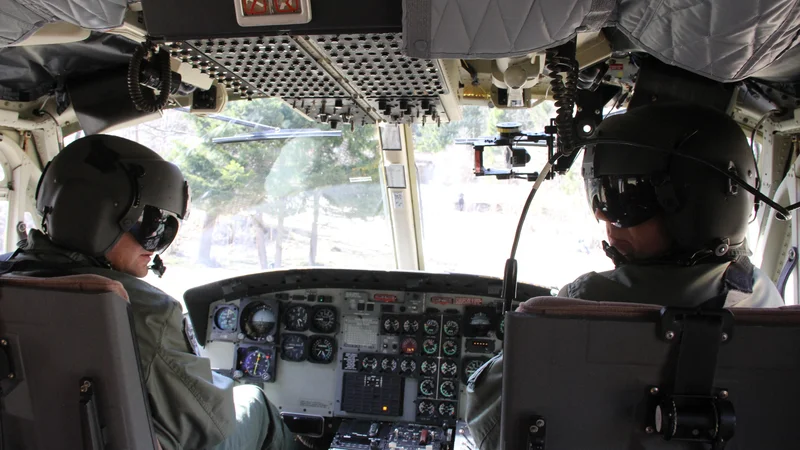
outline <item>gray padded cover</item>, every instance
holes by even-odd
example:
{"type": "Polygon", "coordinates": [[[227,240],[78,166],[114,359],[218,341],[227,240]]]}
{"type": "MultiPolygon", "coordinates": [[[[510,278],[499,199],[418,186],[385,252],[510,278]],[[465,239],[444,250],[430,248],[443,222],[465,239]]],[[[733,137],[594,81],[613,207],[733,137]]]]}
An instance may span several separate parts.
{"type": "Polygon", "coordinates": [[[614,26],[643,49],[665,62],[723,82],[740,80],[766,67],[783,53],[797,44],[797,36],[800,29],[800,0],[462,0],[404,0],[403,28],[406,52],[411,56],[423,58],[495,58],[539,51],[567,41],[578,31],[598,30],[603,27],[614,26]]]}
{"type": "MultiPolygon", "coordinates": [[[[509,313],[506,317],[505,351],[503,368],[502,435],[507,449],[525,448],[530,416],[539,415],[547,418],[546,450],[592,449],[597,450],[690,450],[708,447],[663,440],[660,435],[645,434],[649,386],[664,386],[673,346],[657,338],[656,321],[637,321],[627,318],[605,319],[568,318],[509,313]]],[[[729,390],[737,419],[735,435],[724,449],[731,450],[794,448],[800,439],[800,410],[796,406],[800,393],[800,358],[800,327],[783,323],[770,326],[737,323],[733,329],[733,339],[720,347],[714,386],[729,390]]]]}
{"type": "Polygon", "coordinates": [[[6,448],[13,449],[71,450],[83,448],[79,411],[80,379],[90,376],[94,382],[108,449],[153,450],[155,446],[129,313],[129,303],[113,293],[80,293],[2,286],[0,290],[0,337],[8,342],[14,361],[14,380],[0,380],[0,388],[8,394],[2,401],[2,424],[6,448]]]}
{"type": "Polygon", "coordinates": [[[27,37],[45,24],[60,21],[68,22],[81,27],[92,30],[99,30],[121,26],[128,0],[0,0],[0,47],[15,43],[27,37]]]}

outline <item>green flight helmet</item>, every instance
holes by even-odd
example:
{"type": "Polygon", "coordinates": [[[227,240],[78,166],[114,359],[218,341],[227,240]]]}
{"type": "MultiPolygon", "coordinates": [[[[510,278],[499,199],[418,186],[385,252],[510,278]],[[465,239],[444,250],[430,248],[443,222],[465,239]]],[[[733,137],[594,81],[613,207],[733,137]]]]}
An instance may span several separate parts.
{"type": "MultiPolygon", "coordinates": [[[[748,220],[754,209],[754,196],[727,177],[704,164],[673,153],[617,143],[598,143],[586,147],[582,169],[589,203],[594,213],[599,209],[615,226],[626,227],[635,226],[659,214],[663,216],[676,253],[689,255],[713,252],[717,256],[732,256],[744,251],[748,220]]],[[[735,121],[723,113],[703,106],[680,103],[655,103],[609,117],[600,124],[597,130],[597,139],[622,141],[669,150],[698,158],[755,186],[757,171],[753,154],[743,131],[735,121]]]]}
{"type": "Polygon", "coordinates": [[[90,256],[102,257],[116,244],[125,232],[131,232],[144,249],[156,253],[163,252],[175,238],[181,220],[185,219],[189,213],[190,190],[179,168],[148,148],[130,140],[110,135],[91,135],[77,140],[65,147],[45,168],[36,191],[36,208],[43,218],[41,227],[54,243],[90,256]]]}

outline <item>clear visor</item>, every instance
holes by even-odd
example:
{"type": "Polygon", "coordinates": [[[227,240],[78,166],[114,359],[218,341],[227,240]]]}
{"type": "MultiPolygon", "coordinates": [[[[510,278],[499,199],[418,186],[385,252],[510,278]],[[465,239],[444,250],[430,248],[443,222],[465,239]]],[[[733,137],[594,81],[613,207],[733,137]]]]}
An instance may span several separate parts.
{"type": "Polygon", "coordinates": [[[129,231],[145,250],[157,253],[162,253],[172,242],[176,236],[179,226],[180,221],[175,213],[150,206],[145,206],[143,213],[138,220],[129,231]]]}
{"type": "Polygon", "coordinates": [[[640,224],[652,218],[661,211],[654,187],[649,180],[641,177],[615,176],[604,176],[585,180],[588,202],[594,214],[599,210],[613,224],[622,228],[632,227],[640,224]]]}

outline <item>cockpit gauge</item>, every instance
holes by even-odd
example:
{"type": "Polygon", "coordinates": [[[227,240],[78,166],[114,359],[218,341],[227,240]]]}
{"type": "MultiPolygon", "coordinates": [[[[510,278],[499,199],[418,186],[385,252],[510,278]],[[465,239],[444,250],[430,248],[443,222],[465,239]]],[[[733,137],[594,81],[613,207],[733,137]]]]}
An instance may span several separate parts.
{"type": "Polygon", "coordinates": [[[415,319],[408,319],[403,322],[403,329],[405,333],[409,334],[413,334],[417,332],[419,328],[419,321],[415,319]]]}
{"type": "Polygon", "coordinates": [[[435,414],[436,409],[434,403],[430,401],[426,400],[421,400],[418,405],[418,412],[420,416],[431,417],[435,414]]]}
{"type": "Polygon", "coordinates": [[[455,397],[456,393],[456,387],[455,382],[449,380],[442,382],[440,386],[439,391],[442,397],[450,399],[455,397]]]}
{"type": "Polygon", "coordinates": [[[283,360],[298,362],[303,361],[307,358],[307,340],[306,336],[297,334],[282,334],[281,341],[281,356],[283,360]]]}
{"type": "Polygon", "coordinates": [[[426,320],[423,326],[424,333],[427,335],[437,335],[439,330],[439,320],[432,318],[426,320]]]}
{"type": "Polygon", "coordinates": [[[415,360],[411,358],[404,358],[400,364],[400,370],[401,374],[408,375],[413,375],[417,368],[417,364],[415,360]]]}
{"type": "Polygon", "coordinates": [[[238,307],[231,305],[224,305],[217,309],[214,315],[214,325],[219,329],[225,331],[235,331],[237,327],[238,317],[238,307]]]}
{"type": "Polygon", "coordinates": [[[242,363],[242,370],[247,377],[258,378],[268,382],[271,378],[270,372],[271,360],[271,356],[260,349],[255,348],[248,351],[242,363]]]}
{"type": "Polygon", "coordinates": [[[428,355],[435,355],[438,350],[438,344],[435,338],[428,338],[423,341],[422,346],[423,352],[428,355]]]}
{"type": "Polygon", "coordinates": [[[381,370],[384,372],[395,372],[398,366],[398,362],[396,358],[392,357],[384,357],[381,362],[381,370]]]}
{"type": "Polygon", "coordinates": [[[307,306],[303,305],[291,305],[286,311],[284,315],[284,324],[287,330],[292,331],[305,331],[309,329],[309,311],[307,306]]]}
{"type": "Polygon", "coordinates": [[[419,390],[421,395],[425,397],[434,397],[436,390],[436,383],[434,379],[423,379],[419,385],[419,390]]]}
{"type": "Polygon", "coordinates": [[[326,336],[315,336],[310,339],[309,346],[309,361],[312,362],[326,364],[332,362],[335,354],[335,342],[333,338],[326,336]]]}
{"type": "Polygon", "coordinates": [[[505,317],[502,317],[499,322],[497,329],[496,334],[497,339],[503,340],[504,338],[504,325],[505,317]]]}
{"type": "Polygon", "coordinates": [[[336,309],[328,306],[321,306],[314,309],[312,315],[312,321],[311,326],[314,331],[322,333],[331,333],[336,330],[337,316],[336,309]]]}
{"type": "Polygon", "coordinates": [[[459,347],[458,341],[455,339],[445,339],[442,343],[442,352],[447,356],[454,356],[458,353],[459,347]]]}
{"type": "Polygon", "coordinates": [[[249,304],[244,308],[242,318],[244,335],[248,338],[255,341],[267,341],[271,339],[276,326],[276,314],[272,306],[262,302],[254,302],[249,304]]]}
{"type": "Polygon", "coordinates": [[[383,322],[383,330],[390,334],[395,334],[399,332],[400,328],[400,321],[395,317],[386,317],[383,322]]]}
{"type": "Polygon", "coordinates": [[[361,361],[361,369],[368,372],[372,372],[376,370],[378,366],[378,362],[377,358],[370,356],[366,356],[361,361]]]}
{"type": "Polygon", "coordinates": [[[480,359],[474,359],[465,363],[463,367],[463,380],[466,385],[469,379],[472,375],[474,373],[482,366],[486,363],[486,360],[480,359]]]}
{"type": "Polygon", "coordinates": [[[458,372],[458,368],[456,363],[453,361],[447,360],[442,362],[440,368],[441,375],[445,377],[456,377],[458,372]]]}
{"type": "Polygon", "coordinates": [[[415,353],[417,349],[418,345],[416,339],[410,337],[402,340],[401,344],[401,352],[404,354],[411,355],[415,353]]]}
{"type": "Polygon", "coordinates": [[[460,324],[455,320],[451,319],[447,319],[443,326],[443,331],[445,335],[450,337],[457,336],[460,330],[460,324]]]}
{"type": "Polygon", "coordinates": [[[435,375],[437,371],[438,365],[437,361],[434,359],[427,359],[422,362],[421,367],[421,372],[426,375],[435,375]]]}
{"type": "Polygon", "coordinates": [[[470,328],[472,329],[475,336],[486,336],[487,332],[491,329],[492,323],[491,319],[487,313],[480,311],[478,311],[469,316],[468,321],[470,328]]]}
{"type": "Polygon", "coordinates": [[[443,402],[439,404],[438,411],[439,415],[446,418],[450,418],[455,417],[456,412],[454,404],[449,402],[443,402]]]}

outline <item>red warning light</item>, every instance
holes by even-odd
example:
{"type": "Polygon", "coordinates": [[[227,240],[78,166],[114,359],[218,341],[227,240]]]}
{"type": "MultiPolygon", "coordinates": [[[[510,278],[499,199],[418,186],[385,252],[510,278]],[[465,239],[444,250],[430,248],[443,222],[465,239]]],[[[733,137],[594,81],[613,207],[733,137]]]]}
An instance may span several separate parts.
{"type": "Polygon", "coordinates": [[[270,15],[268,0],[241,0],[242,6],[242,10],[246,16],[251,16],[270,15]]]}
{"type": "Polygon", "coordinates": [[[273,4],[275,13],[285,14],[286,13],[296,13],[301,12],[301,8],[299,0],[273,0],[273,4]]]}

